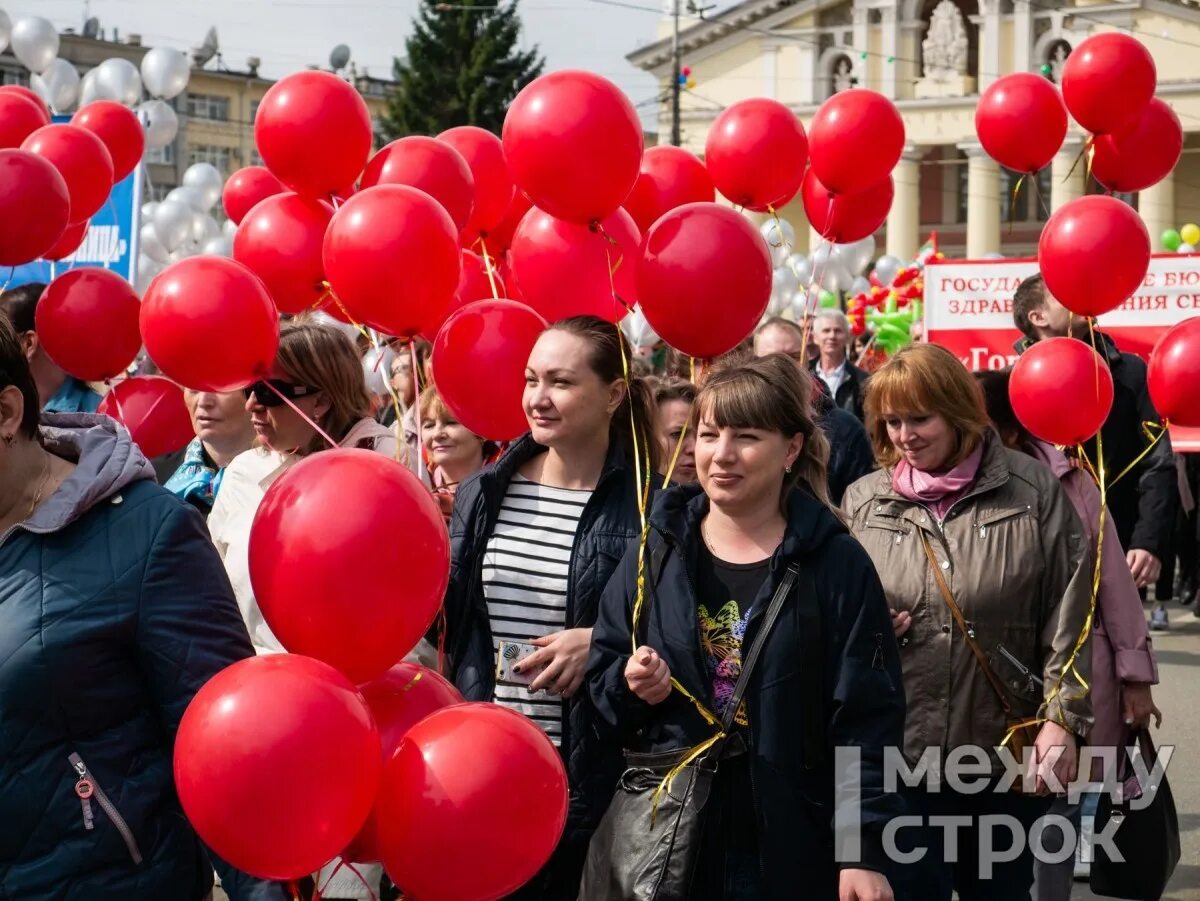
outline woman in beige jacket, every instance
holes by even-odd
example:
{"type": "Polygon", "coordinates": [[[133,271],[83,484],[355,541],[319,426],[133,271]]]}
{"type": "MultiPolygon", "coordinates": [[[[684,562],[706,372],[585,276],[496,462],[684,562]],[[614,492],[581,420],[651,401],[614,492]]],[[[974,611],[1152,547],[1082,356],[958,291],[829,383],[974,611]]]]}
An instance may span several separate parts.
{"type": "Polygon", "coordinates": [[[1078,740],[1087,736],[1091,721],[1090,702],[1079,678],[1089,682],[1090,642],[1080,642],[1090,603],[1091,573],[1080,523],[1053,473],[1028,456],[1006,449],[991,429],[976,381],[951,353],[933,344],[908,347],[870,378],[866,396],[867,425],[881,469],[850,487],[843,502],[851,529],[873,559],[893,611],[908,702],[904,755],[910,768],[928,753],[942,760],[942,784],[929,780],[905,790],[911,814],[925,823],[896,831],[898,849],[926,848],[923,858],[904,867],[896,896],[949,901],[954,890],[963,898],[1027,899],[1032,879],[1031,827],[1049,809],[1048,789],[1075,779],[1078,740]],[[995,748],[1004,742],[1012,721],[1040,719],[1034,750],[1037,794],[1011,791],[995,748]],[[970,794],[951,778],[950,752],[974,745],[994,773],[985,791],[970,794]],[[957,833],[957,853],[951,853],[944,826],[929,817],[966,817],[957,833]],[[1012,830],[1020,831],[1021,853],[1011,860],[1012,830]],[[946,592],[961,611],[961,624],[951,609],[946,592]],[[987,660],[990,679],[971,645],[987,660]]]}

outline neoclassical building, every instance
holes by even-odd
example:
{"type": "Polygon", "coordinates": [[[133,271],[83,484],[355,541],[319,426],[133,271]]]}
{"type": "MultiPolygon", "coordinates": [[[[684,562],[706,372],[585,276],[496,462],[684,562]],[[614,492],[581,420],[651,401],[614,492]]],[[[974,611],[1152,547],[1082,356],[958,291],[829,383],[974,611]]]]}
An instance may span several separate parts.
{"type": "MultiPolygon", "coordinates": [[[[682,138],[685,146],[702,155],[708,128],[722,108],[745,97],[768,96],[788,104],[807,124],[819,104],[835,92],[854,86],[878,90],[895,101],[906,123],[907,146],[895,173],[895,201],[880,240],[891,254],[910,259],[927,233],[935,229],[947,255],[977,257],[993,251],[1011,255],[1031,253],[1049,211],[1086,192],[1100,192],[1078,159],[1086,137],[1073,122],[1063,149],[1038,179],[1037,191],[1026,182],[1013,204],[1012,188],[1018,178],[983,154],[973,127],[978,94],[999,76],[1016,71],[1042,72],[1055,81],[1069,52],[1089,35],[1119,28],[1145,43],[1158,65],[1158,95],[1176,110],[1185,131],[1184,153],[1173,175],[1152,189],[1123,197],[1142,215],[1156,244],[1162,230],[1200,219],[1200,6],[1165,0],[1079,0],[1074,5],[1048,0],[746,0],[722,11],[694,12],[702,4],[678,0],[682,12],[678,46],[696,84],[682,93],[682,138]]],[[[659,40],[628,55],[630,62],[658,76],[667,97],[672,79],[672,0],[665,0],[659,40]]],[[[781,213],[811,242],[802,207],[796,201],[781,213]]],[[[670,103],[662,106],[659,134],[670,136],[670,103]]]]}

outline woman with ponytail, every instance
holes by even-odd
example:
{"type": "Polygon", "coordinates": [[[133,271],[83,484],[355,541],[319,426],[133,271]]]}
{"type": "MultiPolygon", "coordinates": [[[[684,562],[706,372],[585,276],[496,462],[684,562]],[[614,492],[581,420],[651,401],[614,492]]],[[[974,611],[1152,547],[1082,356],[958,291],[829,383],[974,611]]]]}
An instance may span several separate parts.
{"type": "MultiPolygon", "coordinates": [[[[629,786],[653,759],[668,767],[687,761],[696,748],[706,754],[697,765],[716,771],[704,804],[700,835],[677,837],[670,851],[671,898],[891,901],[882,831],[900,809],[895,795],[884,792],[884,752],[903,737],[904,697],[897,649],[880,580],[866,554],[831,507],[826,490],[829,447],[810,410],[813,382],[788,356],[776,354],[714,368],[697,397],[696,484],[669,488],[656,501],[644,554],[630,550],[601,601],[588,668],[588,686],[601,728],[630,752],[629,786]],[[835,748],[857,753],[858,847],[843,843],[835,861],[835,784],[851,785],[835,767],[835,748]],[[744,658],[750,681],[740,685],[744,658]]],[[[624,797],[597,835],[587,863],[583,898],[624,897],[629,875],[628,854],[615,853],[624,841],[613,827],[630,808],[624,797]]]]}
{"type": "Polygon", "coordinates": [[[591,701],[581,688],[600,596],[615,567],[641,534],[640,507],[658,485],[659,444],[653,420],[654,399],[639,378],[626,379],[627,350],[615,325],[589,315],[559,321],[541,334],[528,360],[523,405],[531,432],[516,442],[495,465],[466,479],[458,489],[451,522],[452,560],[444,640],[450,676],[468,701],[494,701],[531,717],[560,749],[568,770],[571,798],[566,829],[553,859],[516,897],[544,899],[575,899],[589,837],[608,803],[620,773],[619,748],[597,742],[591,701]],[[502,648],[509,655],[500,680],[497,666],[502,648]]]}

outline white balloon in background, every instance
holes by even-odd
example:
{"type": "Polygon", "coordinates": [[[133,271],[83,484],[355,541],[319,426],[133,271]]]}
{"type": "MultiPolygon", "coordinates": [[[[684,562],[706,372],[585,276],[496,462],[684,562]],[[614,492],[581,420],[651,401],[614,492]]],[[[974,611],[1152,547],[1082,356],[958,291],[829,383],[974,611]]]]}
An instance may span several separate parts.
{"type": "Polygon", "coordinates": [[[141,227],[139,233],[139,242],[141,253],[158,263],[165,264],[169,261],[169,251],[163,246],[151,217],[146,217],[149,219],[141,227]]]}
{"type": "Polygon", "coordinates": [[[220,224],[207,212],[196,211],[193,215],[190,241],[201,247],[212,240],[222,236],[220,224]]]}
{"type": "Polygon", "coordinates": [[[12,31],[12,22],[6,11],[0,10],[0,52],[7,48],[10,42],[12,31]]]}
{"type": "Polygon", "coordinates": [[[223,220],[222,227],[223,233],[231,239],[236,233],[238,226],[239,225],[230,219],[223,220]]]}
{"type": "Polygon", "coordinates": [[[141,99],[142,93],[141,77],[136,66],[129,60],[117,56],[103,61],[96,69],[95,83],[98,96],[103,99],[109,99],[130,107],[137,105],[141,99]]]}
{"type": "Polygon", "coordinates": [[[780,308],[784,310],[796,291],[800,288],[800,283],[795,274],[789,266],[785,265],[772,270],[772,287],[771,298],[773,306],[784,305],[780,308]]]}
{"type": "Polygon", "coordinates": [[[351,324],[342,322],[322,311],[317,310],[310,314],[308,319],[315,324],[334,329],[339,331],[346,335],[352,342],[356,342],[359,336],[358,330],[351,324]]]}
{"type": "Polygon", "coordinates": [[[218,237],[212,239],[205,243],[201,251],[203,255],[210,256],[215,256],[232,257],[233,249],[232,238],[228,235],[223,234],[218,237]]]}
{"type": "Polygon", "coordinates": [[[867,237],[843,246],[840,254],[850,272],[854,275],[860,275],[874,257],[876,249],[876,241],[873,235],[868,235],[867,237]]]}
{"type": "Polygon", "coordinates": [[[764,322],[768,319],[774,317],[782,316],[785,311],[789,309],[792,301],[791,298],[782,294],[773,292],[770,298],[766,311],[762,320],[764,322]]]}
{"type": "Polygon", "coordinates": [[[165,199],[156,210],[153,222],[156,234],[163,247],[173,255],[182,248],[190,237],[194,210],[184,202],[172,199],[165,199]]]}
{"type": "Polygon", "coordinates": [[[172,144],[178,132],[178,118],[171,106],[164,101],[155,99],[140,104],[136,110],[139,119],[143,126],[147,148],[160,149],[172,144]]]}
{"type": "Polygon", "coordinates": [[[159,201],[148,201],[141,206],[141,217],[142,221],[148,221],[152,220],[155,211],[159,205],[159,201]]]}
{"type": "Polygon", "coordinates": [[[820,291],[818,287],[814,286],[810,288],[799,290],[793,295],[792,302],[793,317],[797,323],[802,323],[809,311],[817,309],[820,291]]]}
{"type": "Polygon", "coordinates": [[[904,267],[903,261],[891,254],[885,254],[876,260],[873,272],[877,279],[883,287],[890,287],[899,271],[904,267]]]}
{"type": "Polygon", "coordinates": [[[97,93],[96,78],[96,69],[92,68],[83,74],[80,84],[79,93],[79,106],[82,107],[96,100],[101,99],[97,93]]]}
{"type": "Polygon", "coordinates": [[[795,243],[795,232],[793,227],[787,220],[772,218],[762,223],[760,227],[760,233],[767,242],[771,252],[773,266],[777,267],[781,265],[791,256],[795,243]]]}
{"type": "Polygon", "coordinates": [[[138,261],[137,272],[135,282],[135,287],[139,295],[143,295],[151,282],[163,269],[165,265],[145,255],[140,255],[138,261]]]}
{"type": "Polygon", "coordinates": [[[848,292],[852,295],[864,294],[870,292],[871,285],[868,279],[862,276],[856,276],[853,280],[848,292]]]}
{"type": "Polygon", "coordinates": [[[621,320],[620,326],[626,337],[634,348],[654,347],[661,339],[650,325],[639,306],[621,320]]]}
{"type": "Polygon", "coordinates": [[[211,210],[221,199],[225,179],[221,172],[212,164],[205,162],[200,162],[191,165],[183,175],[183,187],[194,189],[199,193],[201,204],[200,208],[206,211],[211,210]]]}
{"type": "Polygon", "coordinates": [[[363,356],[363,368],[368,391],[376,396],[391,397],[386,383],[390,378],[391,366],[396,356],[395,352],[386,347],[370,347],[363,356]]]}
{"type": "Polygon", "coordinates": [[[19,19],[12,28],[10,38],[13,52],[19,61],[35,74],[40,74],[48,68],[58,55],[60,43],[57,31],[49,20],[36,16],[27,16],[19,19]]]}
{"type": "Polygon", "coordinates": [[[165,47],[156,47],[149,50],[141,61],[141,78],[146,90],[151,96],[168,100],[177,96],[186,88],[190,74],[190,66],[187,56],[181,51],[165,47]]]}
{"type": "Polygon", "coordinates": [[[853,276],[846,268],[841,260],[836,260],[821,271],[821,287],[828,291],[836,293],[848,291],[853,281],[853,276]]]}
{"type": "Polygon", "coordinates": [[[56,58],[41,75],[32,75],[30,81],[30,87],[57,113],[62,113],[71,109],[78,99],[80,90],[80,77],[74,66],[68,61],[56,58]]]}
{"type": "Polygon", "coordinates": [[[165,200],[174,200],[185,204],[195,211],[204,212],[203,202],[204,198],[200,191],[190,186],[182,186],[173,189],[166,195],[165,200]]]}
{"type": "Polygon", "coordinates": [[[1002,260],[1006,258],[1002,253],[995,251],[985,253],[982,257],[983,260],[1002,260]]]}
{"type": "Polygon", "coordinates": [[[1176,252],[1179,254],[1187,254],[1194,253],[1196,249],[1191,243],[1183,242],[1178,247],[1176,252]]]}
{"type": "Polygon", "coordinates": [[[787,263],[801,285],[806,286],[812,281],[812,268],[811,263],[807,255],[795,253],[788,258],[787,263]]]}

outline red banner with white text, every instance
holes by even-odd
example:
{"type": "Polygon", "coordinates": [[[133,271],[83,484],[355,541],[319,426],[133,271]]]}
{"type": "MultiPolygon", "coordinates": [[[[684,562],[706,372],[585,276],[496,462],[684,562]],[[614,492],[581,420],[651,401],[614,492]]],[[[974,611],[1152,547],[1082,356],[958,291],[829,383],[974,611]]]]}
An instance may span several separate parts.
{"type": "MultiPolygon", "coordinates": [[[[924,322],[927,339],[954,352],[970,370],[999,369],[1012,365],[1017,357],[1014,345],[1022,336],[1013,323],[1012,298],[1022,280],[1038,271],[1036,259],[1011,259],[1007,260],[929,261],[924,272],[924,322]]],[[[1099,326],[1116,341],[1121,350],[1147,358],[1159,338],[1174,324],[1200,314],[1200,254],[1166,254],[1153,256],[1143,286],[1122,306],[1098,318],[1099,326]]],[[[1200,451],[1200,429],[1170,429],[1175,450],[1200,451]]]]}

